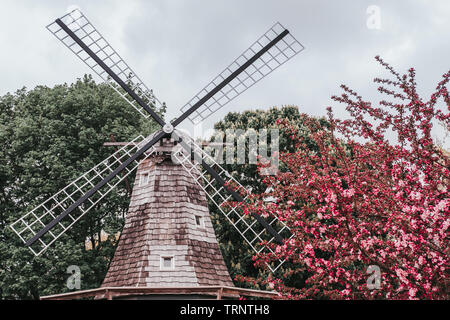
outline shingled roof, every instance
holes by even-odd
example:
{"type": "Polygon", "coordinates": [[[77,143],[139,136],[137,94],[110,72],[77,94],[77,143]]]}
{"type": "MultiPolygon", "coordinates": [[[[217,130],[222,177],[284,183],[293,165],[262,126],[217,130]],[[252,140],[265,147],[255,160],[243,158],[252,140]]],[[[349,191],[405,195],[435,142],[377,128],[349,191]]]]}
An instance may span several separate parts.
{"type": "MultiPolygon", "coordinates": [[[[125,286],[146,287],[223,286],[234,286],[221,254],[210,218],[206,196],[204,192],[182,166],[172,163],[170,156],[158,155],[142,161],[138,167],[127,217],[115,254],[103,283],[101,287],[121,287],[125,286]],[[164,266],[164,257],[170,266],[164,266]]],[[[165,141],[166,146],[171,142],[165,141]]]]}

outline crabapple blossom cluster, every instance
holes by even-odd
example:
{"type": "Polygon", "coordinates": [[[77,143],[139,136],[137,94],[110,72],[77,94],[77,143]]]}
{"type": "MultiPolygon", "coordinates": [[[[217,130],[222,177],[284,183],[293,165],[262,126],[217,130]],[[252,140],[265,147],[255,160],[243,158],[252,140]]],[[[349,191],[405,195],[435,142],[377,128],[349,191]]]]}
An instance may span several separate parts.
{"type": "Polygon", "coordinates": [[[280,170],[277,175],[262,177],[270,192],[252,196],[252,201],[243,205],[243,211],[275,216],[288,225],[293,235],[281,245],[274,245],[272,253],[255,256],[255,265],[263,267],[266,263],[279,258],[286,260],[283,272],[259,281],[278,291],[282,298],[293,299],[323,298],[336,299],[448,299],[449,242],[448,238],[450,198],[448,192],[450,163],[448,153],[434,143],[431,134],[433,122],[440,121],[448,131],[450,123],[450,100],[447,87],[450,77],[450,71],[444,74],[435,91],[428,99],[421,98],[416,89],[415,70],[411,68],[402,76],[378,56],[377,61],[391,73],[393,79],[375,79],[379,92],[389,98],[374,106],[345,85],[341,86],[343,93],[339,96],[332,96],[333,100],[343,104],[350,115],[348,120],[335,119],[332,108],[328,108],[328,126],[320,125],[318,120],[303,114],[304,125],[309,133],[306,137],[301,127],[295,127],[286,120],[281,119],[277,122],[281,130],[297,143],[297,152],[280,153],[280,170]],[[379,289],[368,289],[366,269],[371,265],[377,265],[381,272],[379,289]],[[304,286],[290,287],[285,278],[300,273],[306,278],[304,286]],[[269,197],[275,201],[265,201],[269,197]]]}

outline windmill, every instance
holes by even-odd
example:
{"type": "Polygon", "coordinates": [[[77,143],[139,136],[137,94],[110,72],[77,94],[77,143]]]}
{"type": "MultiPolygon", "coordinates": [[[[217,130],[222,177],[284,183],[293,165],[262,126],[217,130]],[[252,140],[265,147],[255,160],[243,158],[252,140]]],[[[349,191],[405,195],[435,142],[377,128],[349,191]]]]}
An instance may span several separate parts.
{"type": "MultiPolygon", "coordinates": [[[[257,253],[271,248],[260,243],[281,243],[291,235],[287,226],[275,217],[265,219],[257,214],[245,215],[240,211],[238,204],[246,200],[249,192],[224,169],[190,137],[174,128],[188,118],[194,125],[201,122],[304,49],[302,45],[278,22],[274,25],[181,108],[182,114],[171,122],[165,122],[155,111],[163,105],[83,14],[77,9],[59,18],[47,26],[48,30],[117,92],[146,119],[151,118],[162,127],[148,137],[138,136],[35,208],[10,225],[13,230],[35,255],[40,255],[97,204],[118,184],[137,168],[137,179],[155,180],[161,170],[184,177],[188,183],[187,194],[198,194],[202,203],[202,216],[195,216],[195,211],[190,213],[193,222],[210,228],[207,206],[203,200],[207,197],[236,229],[243,238],[257,253]],[[233,200],[237,206],[223,206],[233,200]],[[156,167],[160,163],[164,163],[163,167],[156,167]]],[[[170,178],[158,194],[162,201],[167,191],[177,193],[177,189],[170,191],[170,178]]],[[[141,183],[136,182],[130,206],[140,199],[132,199],[141,183]]],[[[273,272],[282,264],[281,259],[277,264],[268,266],[273,272]]],[[[170,267],[171,262],[162,259],[162,266],[170,267]]],[[[155,181],[152,188],[155,192],[155,181]]]]}

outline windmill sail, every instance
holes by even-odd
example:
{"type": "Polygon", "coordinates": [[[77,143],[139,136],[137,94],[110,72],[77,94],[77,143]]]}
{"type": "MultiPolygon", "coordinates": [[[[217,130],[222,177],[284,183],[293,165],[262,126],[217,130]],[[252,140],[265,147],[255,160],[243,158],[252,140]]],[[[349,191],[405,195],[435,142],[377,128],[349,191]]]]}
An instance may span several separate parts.
{"type": "Polygon", "coordinates": [[[161,110],[162,104],[153,93],[111,46],[106,40],[82,13],[78,10],[74,10],[48,25],[47,29],[88,66],[102,79],[106,82],[143,116],[146,118],[150,117],[149,111],[140,103],[135,100],[139,99],[155,111],[161,110]],[[132,92],[122,91],[115,82],[122,82],[133,91],[132,92]],[[114,75],[105,70],[105,65],[114,75]],[[137,98],[132,96],[136,94],[137,98]],[[73,35],[78,38],[74,39],[73,35]]]}
{"type": "MultiPolygon", "coordinates": [[[[276,242],[276,236],[269,233],[267,229],[261,222],[257,215],[245,215],[239,205],[230,206],[228,202],[234,200],[232,194],[226,189],[232,187],[243,193],[242,200],[245,202],[250,193],[198,145],[191,139],[185,142],[190,146],[192,152],[185,152],[187,151],[179,146],[173,154],[173,158],[184,168],[204,191],[209,199],[227,219],[256,253],[274,252],[269,244],[276,242]],[[214,178],[210,174],[204,167],[200,166],[201,163],[205,163],[209,166],[213,167],[215,172],[225,184],[219,182],[214,178]],[[194,161],[192,161],[192,155],[194,155],[194,161]]],[[[275,216],[269,216],[263,219],[282,239],[288,239],[293,236],[287,226],[275,216]]],[[[279,260],[267,266],[274,272],[283,264],[284,260],[279,260]]]]}
{"type": "MultiPolygon", "coordinates": [[[[143,137],[138,137],[77,179],[11,225],[12,229],[37,256],[44,251],[102,199],[108,193],[137,167],[141,157],[145,159],[156,152],[155,144],[168,137],[175,127],[188,117],[195,124],[205,119],[304,49],[304,47],[278,22],[271,28],[183,107],[181,116],[170,123],[166,123],[158,114],[164,107],[161,103],[90,22],[79,10],[75,10],[49,24],[46,28],[117,92],[142,115],[146,118],[152,117],[164,130],[155,133],[138,144],[134,142],[143,137]]],[[[280,242],[292,236],[287,226],[275,217],[263,218],[257,214],[246,215],[241,212],[238,205],[234,207],[223,206],[230,200],[241,202],[247,198],[248,192],[216,162],[189,138],[179,141],[182,148],[173,153],[173,157],[189,174],[203,190],[220,211],[258,254],[272,248],[262,243],[280,242]],[[238,186],[244,192],[243,197],[230,185],[238,186]],[[197,163],[191,161],[191,151],[195,154],[197,163]]],[[[278,264],[269,266],[273,272],[284,262],[280,260],[278,264]]]]}
{"type": "Polygon", "coordinates": [[[136,172],[136,177],[125,223],[116,249],[101,287],[159,287],[174,286],[178,287],[193,286],[234,286],[217,242],[209,212],[207,198],[203,191],[181,165],[172,162],[170,151],[175,142],[167,137],[156,147],[156,152],[148,158],[140,162],[136,172]]]}
{"type": "MultiPolygon", "coordinates": [[[[304,46],[297,41],[280,23],[276,23],[224,70],[181,108],[182,112],[189,113],[188,117],[192,123],[198,124],[242,93],[290,59],[303,50],[304,46]]],[[[177,118],[177,125],[180,121],[177,118]]],[[[185,118],[180,117],[181,120],[185,118]]]]}
{"type": "MultiPolygon", "coordinates": [[[[11,225],[12,230],[17,234],[24,243],[28,242],[34,237],[46,226],[53,221],[98,183],[115,170],[134,153],[148,140],[139,135],[132,141],[118,150],[106,159],[98,164],[48,199],[13,223],[11,225]]],[[[117,175],[106,184],[102,189],[98,190],[81,205],[70,213],[29,247],[35,255],[39,255],[44,251],[101,200],[118,184],[130,174],[139,165],[136,159],[132,164],[125,168],[122,175],[117,175]]],[[[154,148],[150,148],[144,155],[145,159],[154,152],[154,148]]]]}

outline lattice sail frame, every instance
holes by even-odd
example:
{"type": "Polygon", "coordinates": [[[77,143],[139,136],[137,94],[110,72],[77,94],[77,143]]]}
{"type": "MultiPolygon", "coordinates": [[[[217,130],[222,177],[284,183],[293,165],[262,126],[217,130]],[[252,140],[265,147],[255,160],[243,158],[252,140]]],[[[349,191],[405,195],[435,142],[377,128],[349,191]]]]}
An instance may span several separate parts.
{"type": "MultiPolygon", "coordinates": [[[[63,212],[72,204],[99,182],[112,172],[149,140],[140,135],[88,171],[51,197],[10,225],[12,229],[18,236],[25,243],[34,236],[37,232],[63,212]]],[[[119,174],[114,177],[111,181],[89,198],[84,203],[62,220],[44,235],[37,240],[33,245],[28,248],[37,256],[44,251],[92,208],[133,171],[137,168],[139,162],[135,160],[119,174]]],[[[143,154],[145,159],[155,152],[155,147],[153,146],[143,154]]]]}
{"type": "MultiPolygon", "coordinates": [[[[89,21],[80,10],[76,9],[58,19],[65,23],[69,28],[73,32],[113,71],[117,74],[119,78],[123,81],[145,102],[156,112],[164,106],[161,103],[152,92],[128,65],[89,21]]],[[[90,68],[103,80],[107,83],[145,118],[149,118],[150,114],[143,109],[134,99],[121,89],[97,63],[54,21],[46,27],[49,31],[90,68]]]]}
{"type": "MultiPolygon", "coordinates": [[[[198,124],[232,100],[299,53],[304,49],[304,46],[289,33],[242,72],[242,73],[214,95],[205,103],[187,118],[194,124],[198,124]]],[[[278,22],[257,40],[232,63],[206,86],[186,104],[181,109],[182,113],[186,111],[246,62],[265,46],[286,30],[281,24],[278,22]]]]}
{"type": "MultiPolygon", "coordinates": [[[[208,154],[197,144],[190,138],[183,134],[182,138],[191,148],[192,153],[190,154],[179,145],[177,146],[172,154],[172,159],[181,165],[204,191],[208,197],[239,233],[257,254],[262,253],[274,252],[271,248],[260,244],[265,240],[270,244],[274,242],[274,237],[267,232],[267,230],[260,225],[255,218],[250,215],[244,215],[240,210],[239,206],[231,207],[224,207],[224,204],[229,201],[233,201],[232,195],[227,192],[224,187],[217,184],[214,179],[210,177],[208,173],[199,163],[203,160],[209,165],[214,167],[214,169],[223,180],[241,190],[245,193],[244,198],[244,202],[250,193],[208,154]],[[194,162],[191,158],[194,153],[194,162]]],[[[291,239],[293,235],[285,224],[276,217],[267,217],[266,220],[284,239],[291,239]]],[[[273,273],[286,261],[279,259],[274,263],[267,265],[273,273]]]]}

